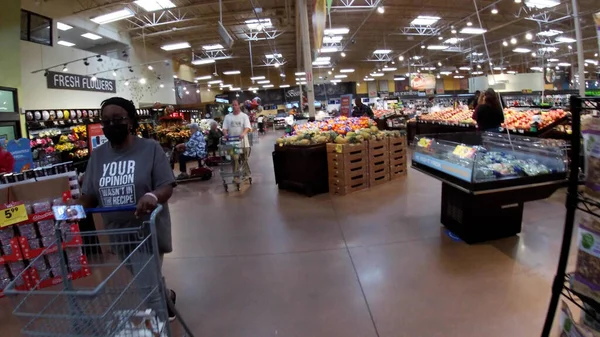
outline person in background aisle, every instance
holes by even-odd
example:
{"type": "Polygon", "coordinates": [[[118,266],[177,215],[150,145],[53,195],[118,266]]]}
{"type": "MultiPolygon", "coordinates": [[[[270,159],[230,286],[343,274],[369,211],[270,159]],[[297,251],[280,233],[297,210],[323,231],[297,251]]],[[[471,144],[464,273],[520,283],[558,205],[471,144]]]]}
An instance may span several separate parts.
{"type": "Polygon", "coordinates": [[[264,122],[264,118],[266,118],[262,115],[259,115],[257,119],[258,127],[258,129],[259,133],[264,134],[265,134],[264,122]]]}
{"type": "MultiPolygon", "coordinates": [[[[226,115],[223,124],[223,133],[226,138],[233,137],[239,137],[243,153],[241,154],[244,165],[242,169],[244,177],[250,176],[250,170],[248,162],[251,150],[248,138],[248,133],[251,132],[251,124],[248,115],[241,113],[239,101],[237,100],[233,100],[232,105],[233,110],[232,114],[226,115]]],[[[234,172],[236,172],[240,169],[238,166],[240,160],[234,160],[234,172]]]]}
{"type": "MultiPolygon", "coordinates": [[[[164,207],[156,221],[156,234],[159,251],[159,259],[161,266],[164,254],[172,252],[171,222],[168,201],[172,195],[175,184],[174,176],[166,156],[159,143],[154,140],[136,137],[136,131],[139,125],[135,106],[132,101],[119,97],[114,97],[101,102],[101,115],[104,134],[108,141],[95,149],[91,154],[84,177],[81,191],[83,195],[76,201],[86,208],[122,207],[135,206],[136,212],[112,212],[102,213],[103,223],[107,229],[134,228],[142,226],[144,221],[148,220],[151,212],[161,203],[164,207]]],[[[137,278],[137,288],[153,288],[157,286],[156,270],[145,268],[145,263],[149,258],[149,247],[135,250],[125,243],[131,241],[128,235],[116,235],[110,239],[114,250],[122,261],[128,258],[128,268],[137,278]]],[[[157,311],[163,307],[161,303],[163,299],[160,295],[168,293],[163,280],[160,285],[161,292],[154,292],[147,300],[148,307],[157,311]]],[[[170,289],[169,294],[173,303],[176,299],[176,293],[170,289]]],[[[168,311],[169,320],[175,320],[174,312],[168,311]]],[[[166,317],[158,317],[164,322],[166,317]]]]}
{"type": "Polygon", "coordinates": [[[176,150],[180,151],[184,151],[179,157],[179,166],[180,174],[176,179],[185,179],[189,178],[186,167],[187,162],[192,161],[197,161],[206,158],[206,143],[203,135],[199,128],[198,124],[194,123],[189,125],[191,134],[190,138],[188,142],[179,144],[176,146],[176,150]]]}
{"type": "Polygon", "coordinates": [[[473,97],[469,98],[467,104],[469,108],[470,109],[474,109],[477,107],[481,93],[479,90],[476,90],[473,97]]]}
{"type": "Polygon", "coordinates": [[[372,119],[374,119],[374,114],[371,108],[368,106],[362,103],[361,99],[358,97],[356,97],[355,102],[355,106],[352,113],[352,117],[359,117],[366,116],[372,119]]]}
{"type": "Polygon", "coordinates": [[[473,117],[477,122],[478,129],[481,131],[498,131],[499,128],[504,121],[504,114],[499,102],[498,96],[493,89],[489,88],[480,96],[483,96],[482,102],[478,105],[474,112],[473,117]]]}
{"type": "Polygon", "coordinates": [[[218,124],[215,120],[210,123],[210,128],[209,133],[206,139],[207,141],[207,152],[212,153],[214,157],[215,156],[219,146],[220,140],[223,135],[222,131],[218,129],[218,124]]]}

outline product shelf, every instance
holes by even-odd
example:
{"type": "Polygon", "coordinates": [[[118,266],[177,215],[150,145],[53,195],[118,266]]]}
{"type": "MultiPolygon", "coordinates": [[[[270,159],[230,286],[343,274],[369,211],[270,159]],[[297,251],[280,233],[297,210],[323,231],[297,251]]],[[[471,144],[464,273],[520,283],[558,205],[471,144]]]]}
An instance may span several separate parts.
{"type": "MultiPolygon", "coordinates": [[[[29,244],[27,239],[23,237],[19,237],[19,243],[22,253],[23,258],[30,260],[42,255],[54,253],[58,251],[58,246],[55,244],[49,247],[45,247],[34,249],[31,248],[29,244]]],[[[71,240],[62,243],[63,250],[69,247],[77,247],[82,246],[82,238],[80,234],[79,227],[77,224],[72,224],[70,227],[70,236],[72,236],[71,240]]]]}
{"type": "Polygon", "coordinates": [[[19,261],[23,259],[23,257],[19,244],[18,237],[17,237],[10,239],[10,245],[12,249],[13,253],[9,255],[6,255],[0,256],[0,265],[5,264],[10,262],[14,262],[19,261]]]}

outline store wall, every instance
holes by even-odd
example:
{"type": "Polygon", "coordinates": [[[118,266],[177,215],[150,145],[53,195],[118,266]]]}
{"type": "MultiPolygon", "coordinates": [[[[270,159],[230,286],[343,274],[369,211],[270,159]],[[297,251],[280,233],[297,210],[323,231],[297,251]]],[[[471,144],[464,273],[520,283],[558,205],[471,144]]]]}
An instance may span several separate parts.
{"type": "Polygon", "coordinates": [[[170,63],[165,63],[160,55],[148,50],[145,54],[141,48],[133,46],[130,50],[130,63],[105,57],[102,62],[97,62],[94,54],[82,50],[58,45],[51,47],[33,43],[20,41],[21,61],[21,73],[23,97],[20,105],[26,109],[89,108],[98,106],[103,100],[113,96],[120,96],[133,100],[136,105],[143,103],[150,104],[156,102],[164,104],[175,104],[175,94],[173,90],[173,70],[170,63]],[[89,66],[85,66],[82,60],[68,64],[68,73],[84,75],[90,75],[100,73],[96,76],[100,78],[117,79],[117,93],[106,93],[51,89],[47,89],[46,80],[42,71],[34,74],[33,71],[59,65],[51,70],[61,72],[64,63],[89,56],[89,66]],[[161,61],[153,65],[154,71],[148,70],[146,66],[134,66],[147,61],[161,61]],[[126,69],[119,70],[116,78],[112,74],[113,69],[133,65],[133,74],[126,69]],[[143,76],[148,83],[141,85],[139,81],[143,76]],[[138,55],[147,55],[145,61],[138,55]],[[127,86],[124,84],[127,80],[131,83],[127,86]],[[160,88],[160,83],[164,83],[164,88],[160,88]]]}
{"type": "MultiPolygon", "coordinates": [[[[21,9],[19,0],[4,0],[2,3],[2,9],[0,12],[0,40],[2,43],[2,48],[0,48],[0,86],[9,87],[18,89],[18,95],[19,105],[22,107],[23,92],[21,82],[21,69],[20,34],[20,11],[21,9]]],[[[24,135],[26,130],[23,116],[21,116],[21,131],[24,135]]]]}

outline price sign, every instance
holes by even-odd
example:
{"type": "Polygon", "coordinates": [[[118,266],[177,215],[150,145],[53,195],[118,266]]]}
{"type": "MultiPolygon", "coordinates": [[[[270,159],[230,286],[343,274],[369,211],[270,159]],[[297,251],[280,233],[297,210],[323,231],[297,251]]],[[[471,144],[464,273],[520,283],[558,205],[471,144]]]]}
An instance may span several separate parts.
{"type": "Polygon", "coordinates": [[[427,138],[420,138],[417,145],[420,147],[427,148],[429,148],[431,144],[432,140],[427,138]]]}
{"type": "Polygon", "coordinates": [[[475,150],[471,147],[461,145],[457,145],[453,152],[453,154],[461,158],[470,158],[475,152],[475,150]]]}
{"type": "Polygon", "coordinates": [[[28,220],[28,216],[25,207],[23,203],[21,203],[0,209],[0,228],[6,227],[14,224],[22,222],[28,220]]]}

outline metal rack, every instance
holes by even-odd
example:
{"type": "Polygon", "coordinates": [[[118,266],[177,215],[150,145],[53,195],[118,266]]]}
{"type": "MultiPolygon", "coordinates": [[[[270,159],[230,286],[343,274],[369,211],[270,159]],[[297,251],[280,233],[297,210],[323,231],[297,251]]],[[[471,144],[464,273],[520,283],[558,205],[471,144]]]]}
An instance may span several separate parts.
{"type": "Polygon", "coordinates": [[[600,217],[600,203],[596,202],[585,197],[578,192],[580,167],[580,161],[579,159],[581,147],[580,137],[581,133],[581,114],[587,110],[600,110],[600,98],[595,98],[571,96],[570,101],[572,116],[572,127],[571,144],[572,148],[570,162],[570,167],[566,205],[566,216],[559,261],[552,287],[552,293],[542,333],[542,337],[546,337],[550,336],[551,330],[555,315],[561,295],[568,300],[587,312],[589,312],[582,303],[596,310],[600,309],[600,304],[594,300],[571,289],[570,284],[570,276],[566,271],[572,238],[576,211],[580,210],[598,217],[600,217]]]}

